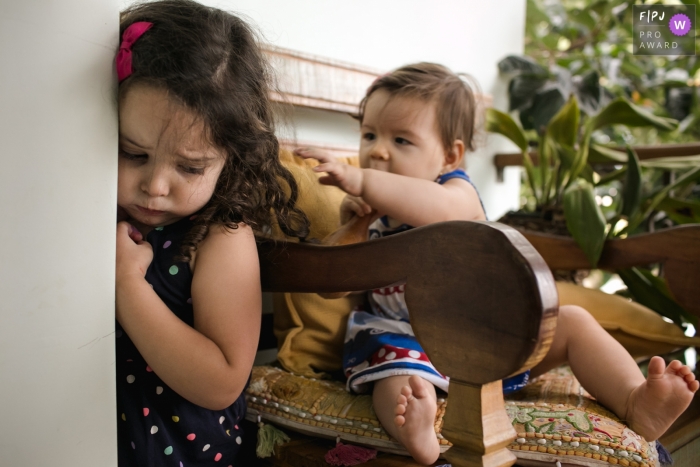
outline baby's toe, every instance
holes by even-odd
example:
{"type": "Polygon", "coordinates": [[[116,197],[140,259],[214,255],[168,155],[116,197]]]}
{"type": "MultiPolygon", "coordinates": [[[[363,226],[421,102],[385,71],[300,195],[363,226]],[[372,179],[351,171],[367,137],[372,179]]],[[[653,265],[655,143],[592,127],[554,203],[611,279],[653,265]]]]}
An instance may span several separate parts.
{"type": "Polygon", "coordinates": [[[397,404],[397,405],[395,408],[395,415],[401,415],[405,414],[406,410],[406,405],[401,404],[397,404]]]}
{"type": "Polygon", "coordinates": [[[401,427],[405,424],[405,417],[401,415],[397,415],[394,420],[396,426],[401,427]]]}

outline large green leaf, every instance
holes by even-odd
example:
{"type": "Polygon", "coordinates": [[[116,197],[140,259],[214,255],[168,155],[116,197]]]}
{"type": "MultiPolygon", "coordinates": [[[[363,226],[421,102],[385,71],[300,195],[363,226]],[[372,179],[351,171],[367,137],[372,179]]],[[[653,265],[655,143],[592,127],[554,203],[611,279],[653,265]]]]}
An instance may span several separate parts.
{"type": "Polygon", "coordinates": [[[589,150],[589,156],[588,160],[589,164],[614,162],[623,164],[627,162],[627,158],[623,152],[609,147],[597,144],[591,144],[589,150]]]}
{"type": "Polygon", "coordinates": [[[635,127],[652,126],[662,130],[672,131],[679,125],[676,120],[664,117],[657,116],[640,107],[633,104],[626,99],[620,97],[613,101],[591,120],[590,124],[593,130],[610,125],[620,124],[635,127]]]}
{"type": "Polygon", "coordinates": [[[524,133],[514,120],[507,114],[492,108],[488,108],[486,111],[486,130],[490,132],[501,134],[509,139],[519,147],[521,151],[528,151],[528,143],[524,133]]]}
{"type": "Polygon", "coordinates": [[[566,103],[550,121],[546,131],[546,136],[550,138],[554,141],[564,146],[575,147],[579,127],[579,111],[578,102],[575,96],[571,95],[566,103]]]}
{"type": "Polygon", "coordinates": [[[509,100],[509,111],[521,110],[531,106],[536,92],[546,83],[547,79],[536,75],[528,74],[521,74],[513,78],[510,82],[508,88],[509,100]]]}
{"type": "Polygon", "coordinates": [[[643,202],[644,210],[633,217],[628,227],[628,231],[632,231],[638,226],[653,212],[664,199],[668,197],[672,190],[700,180],[700,167],[696,167],[680,176],[672,183],[665,186],[643,202]]]}
{"type": "Polygon", "coordinates": [[[668,292],[668,288],[663,279],[653,276],[650,272],[646,274],[637,268],[631,268],[616,271],[627,286],[630,293],[637,302],[672,320],[673,322],[682,327],[683,323],[690,323],[697,327],[698,323],[698,318],[688,312],[669,296],[668,292]]]}
{"type": "Polygon", "coordinates": [[[501,73],[526,73],[545,77],[549,74],[547,69],[543,67],[529,57],[525,56],[520,56],[510,55],[502,59],[498,64],[498,68],[501,73]]]}
{"type": "Polygon", "coordinates": [[[538,91],[534,96],[532,106],[521,110],[519,115],[521,123],[524,129],[534,129],[540,134],[554,116],[561,108],[566,103],[566,97],[558,86],[538,91]]]}
{"type": "Polygon", "coordinates": [[[653,168],[665,170],[682,170],[700,166],[700,154],[696,155],[649,159],[640,161],[641,167],[653,168]]]}
{"type": "Polygon", "coordinates": [[[602,95],[602,89],[599,82],[600,77],[597,71],[592,70],[576,78],[580,78],[574,81],[576,92],[579,98],[581,109],[589,115],[593,114],[599,110],[600,103],[602,95]]]}
{"type": "Polygon", "coordinates": [[[601,210],[596,202],[593,187],[590,183],[579,178],[564,191],[564,212],[568,229],[577,243],[581,248],[588,259],[592,268],[596,267],[602,251],[606,236],[606,222],[601,210]]]}
{"type": "Polygon", "coordinates": [[[511,117],[507,114],[492,108],[486,108],[486,130],[490,132],[501,134],[509,139],[519,147],[523,156],[523,164],[527,175],[527,179],[534,196],[538,197],[536,188],[534,184],[534,166],[528,152],[529,147],[527,139],[523,131],[511,117]]]}
{"type": "Polygon", "coordinates": [[[678,224],[696,223],[700,223],[700,201],[684,200],[668,197],[660,202],[657,207],[659,210],[664,211],[671,220],[678,224]]]}
{"type": "Polygon", "coordinates": [[[626,149],[628,157],[627,168],[622,195],[622,204],[620,214],[628,218],[632,217],[640,208],[642,193],[641,184],[642,186],[641,171],[639,161],[635,151],[627,145],[626,149]]]}

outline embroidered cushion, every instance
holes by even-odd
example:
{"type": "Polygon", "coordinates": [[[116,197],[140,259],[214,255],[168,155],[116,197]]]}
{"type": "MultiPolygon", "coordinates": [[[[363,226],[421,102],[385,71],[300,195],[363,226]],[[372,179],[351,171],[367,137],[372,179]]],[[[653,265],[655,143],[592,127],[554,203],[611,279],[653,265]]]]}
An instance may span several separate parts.
{"type": "MultiPolygon", "coordinates": [[[[595,467],[618,465],[633,467],[659,467],[658,458],[654,443],[649,443],[632,431],[585,392],[567,367],[561,367],[539,377],[524,389],[507,397],[505,406],[518,437],[508,446],[518,459],[518,465],[538,465],[551,467],[558,461],[565,465],[575,465],[595,467]]],[[[398,454],[409,455],[400,445],[389,437],[379,423],[373,410],[371,395],[350,395],[340,382],[297,376],[272,366],[254,367],[251,382],[246,393],[248,408],[247,418],[254,421],[260,416],[263,421],[306,434],[340,440],[398,454]]],[[[447,399],[439,399],[435,422],[435,431],[443,453],[451,444],[441,434],[444,413],[448,403],[447,399]]]]}

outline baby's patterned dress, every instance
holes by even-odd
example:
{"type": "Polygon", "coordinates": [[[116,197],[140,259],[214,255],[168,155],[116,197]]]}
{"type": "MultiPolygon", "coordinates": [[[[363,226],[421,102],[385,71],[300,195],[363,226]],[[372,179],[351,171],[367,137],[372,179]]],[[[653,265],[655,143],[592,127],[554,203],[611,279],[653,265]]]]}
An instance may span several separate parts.
{"type": "MultiPolygon", "coordinates": [[[[347,380],[347,389],[357,393],[369,392],[374,381],[392,376],[405,375],[418,375],[443,391],[448,392],[449,377],[441,374],[432,364],[415,337],[409,321],[409,315],[404,298],[405,284],[398,284],[393,286],[367,291],[369,310],[357,309],[351,312],[349,317],[344,346],[343,366],[347,380]]],[[[414,227],[405,224],[395,225],[385,216],[370,224],[369,235],[370,240],[404,232],[414,227]]],[[[504,393],[512,392],[525,386],[529,378],[529,370],[503,381],[504,393]]],[[[438,177],[436,182],[442,184],[453,178],[459,178],[473,184],[467,175],[461,168],[438,177]]]]}
{"type": "MultiPolygon", "coordinates": [[[[235,465],[235,458],[242,442],[243,433],[239,425],[245,414],[245,402],[243,393],[230,407],[223,410],[209,410],[189,402],[166,385],[148,365],[118,322],[116,326],[118,448],[119,467],[144,467],[161,466],[165,467],[230,466],[235,465]]],[[[153,258],[145,277],[169,309],[189,326],[193,326],[193,312],[191,294],[192,275],[188,263],[175,261],[184,237],[193,224],[193,217],[184,219],[170,225],[156,228],[147,234],[147,241],[153,246],[153,258]]]]}

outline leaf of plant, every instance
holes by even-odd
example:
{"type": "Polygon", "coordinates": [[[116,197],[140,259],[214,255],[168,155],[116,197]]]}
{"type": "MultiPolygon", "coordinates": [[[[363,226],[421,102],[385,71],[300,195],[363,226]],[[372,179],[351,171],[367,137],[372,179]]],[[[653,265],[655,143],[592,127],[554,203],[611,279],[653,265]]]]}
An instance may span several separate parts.
{"type": "Polygon", "coordinates": [[[599,110],[602,93],[599,81],[599,75],[596,70],[592,70],[582,75],[574,82],[575,86],[575,92],[579,99],[581,109],[589,115],[592,115],[599,110]]]}
{"type": "Polygon", "coordinates": [[[669,194],[674,189],[684,186],[689,183],[692,183],[700,179],[700,167],[696,167],[695,169],[690,170],[682,175],[673,182],[664,187],[645,200],[642,204],[644,207],[644,212],[635,216],[631,219],[628,227],[628,231],[633,231],[644,219],[648,217],[669,194]]]}
{"type": "Polygon", "coordinates": [[[537,75],[527,74],[522,74],[514,77],[509,84],[508,91],[510,100],[509,107],[510,111],[523,109],[531,106],[536,92],[547,82],[546,78],[538,77],[537,75]]]}
{"type": "Polygon", "coordinates": [[[581,248],[588,259],[592,268],[596,267],[602,251],[606,236],[606,222],[600,207],[596,204],[593,186],[585,180],[577,179],[564,191],[564,212],[568,229],[577,243],[581,248]]]}
{"type": "Polygon", "coordinates": [[[563,146],[574,147],[576,143],[577,135],[579,127],[579,109],[576,97],[572,94],[567,101],[550,121],[545,134],[554,141],[563,146]]]}
{"type": "Polygon", "coordinates": [[[527,151],[528,147],[528,142],[523,132],[514,120],[507,114],[492,108],[488,108],[486,111],[486,130],[490,132],[501,134],[509,139],[519,147],[521,151],[527,151]]]}
{"type": "Polygon", "coordinates": [[[516,72],[532,74],[544,77],[548,76],[548,70],[540,65],[532,59],[526,56],[509,55],[503,59],[498,64],[498,68],[501,73],[509,73],[516,72]]]}
{"type": "Polygon", "coordinates": [[[679,124],[676,120],[664,117],[657,116],[640,107],[621,97],[614,100],[592,119],[590,124],[593,130],[606,126],[620,124],[632,127],[654,126],[659,129],[670,131],[676,128],[679,124]]]}
{"type": "Polygon", "coordinates": [[[560,109],[567,100],[558,87],[548,89],[538,91],[535,95],[532,106],[524,109],[520,111],[520,120],[524,129],[534,129],[541,133],[541,130],[544,129],[551,119],[560,109]]]}
{"type": "Polygon", "coordinates": [[[696,155],[650,159],[640,161],[640,166],[647,168],[653,168],[665,170],[681,170],[699,166],[700,164],[700,154],[696,155]]]}
{"type": "Polygon", "coordinates": [[[682,87],[666,87],[665,92],[665,102],[664,106],[670,116],[680,121],[691,115],[692,104],[694,91],[693,87],[684,86],[682,87]]]}
{"type": "Polygon", "coordinates": [[[615,180],[621,180],[626,172],[627,168],[626,166],[607,174],[603,175],[596,184],[596,186],[601,186],[611,182],[615,180]]]}
{"type": "Polygon", "coordinates": [[[700,201],[683,200],[669,197],[661,201],[657,206],[658,210],[664,211],[671,220],[678,224],[696,223],[700,223],[700,201]]]}
{"type": "Polygon", "coordinates": [[[661,279],[651,280],[637,268],[630,268],[616,271],[626,285],[633,298],[639,303],[670,319],[681,328],[684,322],[690,323],[697,327],[698,320],[695,316],[689,313],[674,300],[667,295],[668,289],[667,284],[660,285],[657,281],[662,281],[661,279]]]}
{"type": "Polygon", "coordinates": [[[622,199],[622,204],[620,214],[630,219],[640,209],[640,205],[642,194],[641,188],[642,182],[642,176],[638,158],[635,151],[627,144],[626,149],[628,157],[627,165],[627,169],[623,186],[622,199]]]}
{"type": "Polygon", "coordinates": [[[624,153],[606,146],[597,144],[591,144],[589,150],[589,156],[588,160],[589,164],[612,162],[615,162],[623,164],[627,162],[627,159],[624,153]]]}

